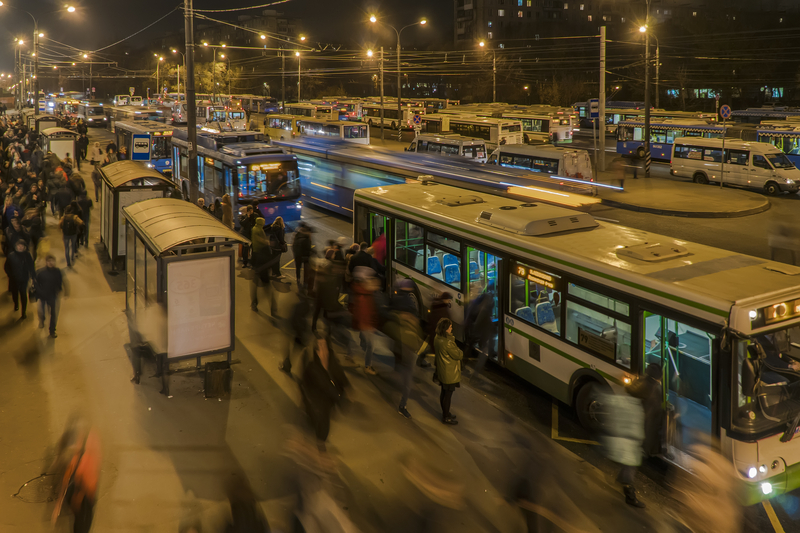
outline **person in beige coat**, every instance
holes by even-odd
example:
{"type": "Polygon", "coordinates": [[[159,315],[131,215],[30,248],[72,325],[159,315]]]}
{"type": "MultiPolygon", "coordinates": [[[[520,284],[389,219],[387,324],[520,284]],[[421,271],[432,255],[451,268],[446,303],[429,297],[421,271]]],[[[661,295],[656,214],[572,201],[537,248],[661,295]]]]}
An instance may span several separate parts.
{"type": "Polygon", "coordinates": [[[442,423],[452,425],[457,425],[456,416],[450,413],[450,406],[453,393],[457,387],[460,387],[461,373],[461,362],[463,358],[463,352],[457,345],[452,331],[453,327],[452,321],[448,318],[441,318],[436,327],[436,335],[434,341],[436,376],[441,386],[440,403],[442,410],[442,423]]]}

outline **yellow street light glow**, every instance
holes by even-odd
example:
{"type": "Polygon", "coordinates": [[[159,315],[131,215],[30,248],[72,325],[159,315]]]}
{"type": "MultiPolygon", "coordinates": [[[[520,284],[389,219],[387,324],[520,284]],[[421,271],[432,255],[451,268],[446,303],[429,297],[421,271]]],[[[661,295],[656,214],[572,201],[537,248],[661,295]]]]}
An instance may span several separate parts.
{"type": "Polygon", "coordinates": [[[176,49],[172,49],[172,53],[177,53],[177,50],[176,49]]]}
{"type": "Polygon", "coordinates": [[[367,55],[368,57],[372,57],[373,56],[373,52],[371,49],[367,51],[367,55]]]}
{"type": "Polygon", "coordinates": [[[154,57],[158,57],[158,54],[156,53],[154,53],[154,57]]]}
{"type": "Polygon", "coordinates": [[[641,26],[640,26],[639,30],[641,33],[645,33],[647,30],[647,26],[645,25],[641,26]]]}
{"type": "Polygon", "coordinates": [[[484,47],[485,46],[485,42],[484,41],[480,41],[479,44],[480,47],[484,47]]]}
{"type": "Polygon", "coordinates": [[[370,22],[374,23],[378,20],[377,19],[374,15],[371,15],[369,19],[370,21],[370,22]]]}
{"type": "Polygon", "coordinates": [[[3,2],[0,1],[0,6],[3,6],[4,5],[3,2]]]}
{"type": "Polygon", "coordinates": [[[524,90],[528,90],[529,88],[529,86],[524,86],[524,90]]]}
{"type": "Polygon", "coordinates": [[[260,38],[263,40],[267,39],[266,38],[266,35],[262,34],[261,36],[260,34],[260,38]]]}
{"type": "Polygon", "coordinates": [[[73,61],[72,66],[75,66],[77,64],[74,62],[73,61]]]}
{"type": "Polygon", "coordinates": [[[71,13],[74,12],[75,12],[76,8],[73,6],[68,6],[67,9],[67,11],[71,13]]]}
{"type": "Polygon", "coordinates": [[[225,56],[224,54],[220,54],[220,58],[223,58],[224,60],[225,56]]]}
{"type": "Polygon", "coordinates": [[[296,55],[298,58],[300,56],[300,52],[296,52],[295,56],[296,55]]]}
{"type": "Polygon", "coordinates": [[[88,54],[83,54],[83,58],[88,58],[88,54]]]}
{"type": "Polygon", "coordinates": [[[305,36],[301,36],[300,39],[300,41],[305,41],[306,39],[306,37],[305,36]]]}
{"type": "Polygon", "coordinates": [[[53,68],[53,69],[57,69],[58,67],[54,65],[53,68]]]}
{"type": "Polygon", "coordinates": [[[222,44],[221,47],[224,48],[226,47],[226,44],[222,44]]]}
{"type": "Polygon", "coordinates": [[[159,61],[163,61],[165,59],[163,57],[159,57],[159,61]]]}
{"type": "Polygon", "coordinates": [[[203,46],[206,46],[207,48],[208,44],[207,42],[203,42],[203,46]]]}
{"type": "Polygon", "coordinates": [[[19,39],[18,42],[21,46],[22,45],[24,44],[24,41],[21,39],[19,39]]]}
{"type": "Polygon", "coordinates": [[[422,19],[420,22],[421,25],[423,25],[427,24],[427,20],[426,19],[422,19]]]}
{"type": "Polygon", "coordinates": [[[42,38],[40,37],[44,37],[44,33],[40,33],[39,32],[38,37],[42,38]]]}

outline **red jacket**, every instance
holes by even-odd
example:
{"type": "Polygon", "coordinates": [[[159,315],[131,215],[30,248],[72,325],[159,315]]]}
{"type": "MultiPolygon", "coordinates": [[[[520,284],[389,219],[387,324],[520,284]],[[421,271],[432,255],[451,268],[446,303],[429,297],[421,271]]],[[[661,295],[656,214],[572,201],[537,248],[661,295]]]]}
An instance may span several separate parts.
{"type": "Polygon", "coordinates": [[[365,331],[377,329],[378,325],[378,314],[373,293],[365,287],[363,283],[355,282],[351,284],[351,291],[349,308],[353,318],[352,325],[353,329],[357,331],[365,331]]]}

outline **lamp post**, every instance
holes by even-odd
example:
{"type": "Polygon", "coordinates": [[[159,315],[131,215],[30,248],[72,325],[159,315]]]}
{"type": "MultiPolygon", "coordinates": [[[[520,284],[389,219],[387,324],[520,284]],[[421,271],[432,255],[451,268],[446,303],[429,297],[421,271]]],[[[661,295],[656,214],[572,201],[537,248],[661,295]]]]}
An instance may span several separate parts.
{"type": "Polygon", "coordinates": [[[228,78],[228,97],[230,100],[231,94],[231,89],[230,68],[230,57],[225,55],[226,54],[220,54],[220,58],[225,59],[227,62],[227,69],[226,73],[228,78]]]}
{"type": "Polygon", "coordinates": [[[160,67],[160,63],[164,60],[163,56],[158,56],[158,54],[154,54],[154,55],[157,59],[157,70],[156,75],[157,79],[156,88],[156,94],[160,94],[161,93],[160,82],[160,73],[159,69],[160,67]]]}
{"type": "MultiPolygon", "coordinates": [[[[421,25],[423,26],[427,24],[427,19],[421,19],[420,21],[404,26],[399,30],[392,26],[382,21],[379,23],[394,30],[397,38],[396,50],[397,62],[397,107],[398,115],[397,120],[398,136],[398,140],[401,140],[402,133],[401,118],[402,120],[401,87],[401,47],[400,38],[402,31],[412,26],[421,25]]],[[[377,17],[373,15],[369,19],[371,23],[377,23],[378,21],[377,17]]]]}
{"type": "MultiPolygon", "coordinates": [[[[89,63],[90,67],[89,78],[89,91],[90,97],[92,93],[91,88],[92,90],[92,63],[90,59],[89,63]]],[[[84,53],[83,56],[84,59],[89,59],[89,55],[86,53],[84,53]]]]}
{"type": "Polygon", "coordinates": [[[18,39],[15,43],[15,73],[17,81],[16,85],[17,105],[18,110],[22,108],[22,87],[20,83],[21,79],[21,47],[24,43],[23,39],[18,39]]]}
{"type": "Polygon", "coordinates": [[[300,102],[301,94],[301,56],[299,51],[296,51],[295,54],[298,60],[298,74],[297,91],[298,93],[297,97],[298,103],[300,102]]]}
{"type": "MultiPolygon", "coordinates": [[[[180,97],[180,66],[179,64],[177,71],[177,85],[178,101],[180,102],[181,98],[180,97]]],[[[175,49],[171,49],[173,54],[177,53],[181,55],[182,56],[184,69],[186,68],[185,57],[185,55],[181,52],[175,49]]]]}
{"type": "MultiPolygon", "coordinates": [[[[492,103],[496,102],[496,49],[492,48],[493,57],[492,64],[492,103]]],[[[485,47],[485,41],[480,41],[479,45],[481,48],[485,47]]]]}
{"type": "MultiPolygon", "coordinates": [[[[380,72],[380,123],[381,140],[384,140],[384,79],[383,46],[380,50],[379,66],[380,72]]],[[[373,50],[368,50],[367,54],[369,58],[373,56],[373,50]]]]}
{"type": "Polygon", "coordinates": [[[645,22],[644,26],[640,27],[639,31],[645,35],[645,99],[644,152],[644,175],[646,179],[650,177],[651,156],[650,131],[651,114],[650,109],[650,77],[649,73],[650,59],[650,41],[649,14],[650,0],[647,0],[647,6],[645,22]]]}

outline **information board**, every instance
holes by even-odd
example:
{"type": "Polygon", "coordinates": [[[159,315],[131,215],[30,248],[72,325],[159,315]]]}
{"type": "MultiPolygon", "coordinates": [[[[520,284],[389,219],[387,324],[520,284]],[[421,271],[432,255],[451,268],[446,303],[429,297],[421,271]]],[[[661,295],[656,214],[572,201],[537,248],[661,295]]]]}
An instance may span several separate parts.
{"type": "Polygon", "coordinates": [[[232,349],[230,273],[230,256],[203,259],[171,262],[167,264],[167,282],[168,358],[175,358],[213,351],[225,351],[232,349]]]}

